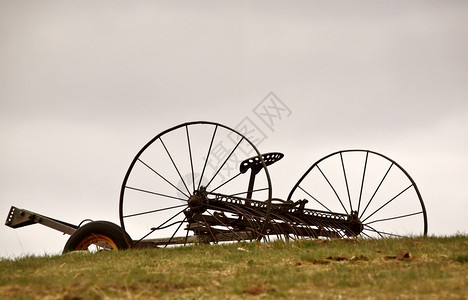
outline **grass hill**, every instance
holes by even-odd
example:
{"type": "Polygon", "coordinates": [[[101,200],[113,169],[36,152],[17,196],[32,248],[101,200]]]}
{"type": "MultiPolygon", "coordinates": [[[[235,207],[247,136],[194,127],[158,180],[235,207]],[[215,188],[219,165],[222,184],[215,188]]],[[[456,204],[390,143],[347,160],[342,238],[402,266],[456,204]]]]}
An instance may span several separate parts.
{"type": "Polygon", "coordinates": [[[5,299],[230,299],[394,299],[468,299],[468,238],[465,234],[447,237],[419,237],[400,239],[362,240],[301,240],[292,242],[252,243],[238,243],[218,245],[196,245],[184,247],[95,253],[70,253],[65,255],[21,258],[0,260],[0,298],[5,299]]]}

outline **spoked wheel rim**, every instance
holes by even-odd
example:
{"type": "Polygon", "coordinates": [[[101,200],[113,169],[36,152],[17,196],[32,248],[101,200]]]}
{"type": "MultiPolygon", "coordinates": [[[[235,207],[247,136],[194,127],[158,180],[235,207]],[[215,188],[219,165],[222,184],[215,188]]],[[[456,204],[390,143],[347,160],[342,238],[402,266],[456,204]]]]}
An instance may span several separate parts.
{"type": "Polygon", "coordinates": [[[89,236],[84,239],[78,244],[74,250],[77,251],[100,252],[105,251],[109,251],[118,250],[117,246],[112,239],[105,235],[99,234],[94,234],[89,236]]]}
{"type": "MultiPolygon", "coordinates": [[[[425,206],[418,188],[415,182],[408,173],[395,161],[379,153],[367,150],[344,150],[327,155],[313,164],[298,181],[289,194],[288,200],[307,199],[306,209],[346,214],[350,216],[352,213],[357,216],[362,224],[362,230],[358,236],[365,238],[376,238],[427,235],[428,226],[425,206]]],[[[346,237],[342,230],[335,230],[340,237],[346,237]]]]}
{"type": "MultiPolygon", "coordinates": [[[[235,228],[222,222],[224,216],[219,216],[219,212],[210,208],[208,201],[216,194],[221,194],[239,198],[246,197],[248,188],[249,178],[248,174],[242,174],[239,170],[240,163],[249,157],[260,156],[262,169],[256,177],[256,184],[252,194],[252,199],[271,202],[271,179],[264,161],[255,145],[242,134],[224,125],[212,122],[199,121],[184,123],[163,131],[148,142],[137,154],[130,165],[121,187],[119,214],[122,229],[128,233],[127,237],[129,245],[138,247],[151,240],[152,246],[184,245],[203,240],[198,238],[203,234],[206,242],[218,242],[218,232],[227,232],[236,239],[240,240],[249,235],[238,235],[235,228]],[[196,226],[191,218],[191,212],[196,211],[200,193],[206,195],[200,208],[205,217],[198,221],[196,226]],[[220,220],[221,225],[216,227],[210,226],[206,219],[220,220]],[[197,230],[188,229],[188,225],[197,227],[197,230]]],[[[270,205],[264,215],[262,224],[268,223],[270,205]]],[[[232,217],[243,217],[235,211],[228,213],[232,217]]],[[[261,234],[256,238],[261,239],[263,228],[259,228],[261,234]]]]}

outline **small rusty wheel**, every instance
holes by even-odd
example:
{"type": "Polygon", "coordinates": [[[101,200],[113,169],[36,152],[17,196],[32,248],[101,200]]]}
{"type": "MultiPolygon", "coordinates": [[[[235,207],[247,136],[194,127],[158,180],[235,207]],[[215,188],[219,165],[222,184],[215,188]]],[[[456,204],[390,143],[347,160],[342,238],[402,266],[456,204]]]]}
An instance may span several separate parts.
{"type": "Polygon", "coordinates": [[[94,234],[89,236],[88,236],[81,241],[75,248],[74,250],[87,250],[91,252],[94,250],[97,252],[101,251],[114,250],[118,250],[118,247],[117,247],[112,239],[105,235],[99,234],[94,234]]]}
{"type": "Polygon", "coordinates": [[[122,231],[120,227],[113,223],[105,221],[96,221],[85,224],[74,233],[69,238],[63,250],[63,253],[74,251],[83,251],[96,252],[118,250],[127,249],[128,246],[122,231]]]}
{"type": "MultiPolygon", "coordinates": [[[[398,237],[416,235],[427,235],[427,217],[424,203],[416,183],[404,169],[393,160],[379,153],[367,150],[344,150],[327,155],[313,164],[298,181],[289,194],[288,200],[308,199],[305,209],[319,210],[346,214],[351,219],[358,220],[357,224],[362,224],[361,228],[353,230],[363,237],[398,237]]],[[[336,234],[343,237],[351,235],[345,230],[336,230],[336,234]]]]}
{"type": "MultiPolygon", "coordinates": [[[[227,209],[223,217],[222,212],[210,205],[210,200],[220,195],[266,201],[269,207],[271,196],[271,182],[264,158],[253,143],[241,133],[224,125],[212,122],[196,121],[181,124],[161,132],[147,143],[137,154],[131,163],[121,186],[119,213],[121,226],[134,239],[128,241],[134,247],[152,247],[195,243],[199,240],[216,243],[222,241],[233,240],[250,239],[253,235],[237,233],[237,229],[228,220],[241,217],[238,211],[227,209]],[[256,168],[255,187],[251,182],[246,168],[241,167],[241,163],[252,156],[257,157],[256,168]]],[[[263,228],[254,228],[253,232],[258,232],[261,239],[263,228]]],[[[262,224],[267,224],[269,210],[263,218],[262,224]]],[[[256,226],[258,222],[251,222],[252,226],[256,226]]]]}

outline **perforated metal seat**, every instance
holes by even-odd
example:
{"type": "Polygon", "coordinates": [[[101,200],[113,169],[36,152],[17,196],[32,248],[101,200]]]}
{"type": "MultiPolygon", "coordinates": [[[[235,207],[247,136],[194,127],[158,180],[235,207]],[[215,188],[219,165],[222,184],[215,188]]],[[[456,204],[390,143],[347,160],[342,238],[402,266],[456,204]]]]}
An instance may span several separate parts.
{"type": "MultiPolygon", "coordinates": [[[[240,173],[244,173],[249,169],[253,168],[252,169],[256,171],[262,168],[262,164],[261,161],[260,156],[256,156],[247,159],[240,163],[240,173]]],[[[262,154],[261,157],[262,157],[264,161],[266,166],[268,166],[278,161],[284,157],[284,154],[277,152],[272,152],[270,153],[262,154]]]]}

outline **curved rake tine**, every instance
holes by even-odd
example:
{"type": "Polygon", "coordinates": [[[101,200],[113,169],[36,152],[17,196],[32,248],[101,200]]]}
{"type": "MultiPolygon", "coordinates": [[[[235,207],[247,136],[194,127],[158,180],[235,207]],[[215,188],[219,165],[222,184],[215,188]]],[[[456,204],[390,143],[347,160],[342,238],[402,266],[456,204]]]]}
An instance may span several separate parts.
{"type": "Polygon", "coordinates": [[[381,233],[370,226],[366,225],[364,225],[364,227],[368,227],[370,229],[368,229],[369,231],[377,233],[380,237],[380,238],[384,238],[384,237],[381,233]]]}
{"type": "Polygon", "coordinates": [[[363,231],[362,230],[361,234],[366,236],[367,237],[371,239],[375,239],[374,238],[363,231]]]}
{"type": "Polygon", "coordinates": [[[314,220],[314,225],[318,227],[318,229],[326,230],[328,238],[334,238],[338,237],[341,238],[344,236],[341,234],[341,230],[339,224],[332,224],[320,221],[321,220],[314,220]],[[333,233],[334,233],[334,235],[330,234],[333,233]]]}
{"type": "Polygon", "coordinates": [[[387,235],[389,237],[403,238],[405,236],[395,234],[382,231],[376,229],[368,225],[364,224],[364,226],[369,228],[369,230],[378,234],[380,234],[378,235],[383,238],[385,237],[381,234],[387,235]]]}
{"type": "Polygon", "coordinates": [[[295,226],[294,221],[290,218],[293,216],[284,216],[280,219],[288,226],[289,230],[285,235],[286,239],[289,239],[291,234],[293,235],[295,239],[296,239],[302,236],[302,234],[297,226],[295,226]]]}
{"type": "Polygon", "coordinates": [[[265,227],[266,229],[267,223],[267,213],[261,210],[256,210],[252,208],[247,208],[249,209],[245,209],[251,214],[258,224],[259,225],[256,229],[257,236],[257,240],[260,241],[263,239],[266,241],[270,241],[269,235],[264,232],[265,227]]]}
{"type": "Polygon", "coordinates": [[[274,213],[271,213],[270,217],[271,215],[270,221],[272,229],[277,238],[281,239],[281,236],[283,236],[287,235],[287,232],[284,231],[281,225],[281,224],[285,224],[290,227],[290,224],[282,217],[274,213]],[[277,220],[280,220],[284,222],[282,223],[278,223],[277,220]]]}
{"type": "MultiPolygon", "coordinates": [[[[311,230],[311,225],[310,225],[306,223],[301,219],[297,217],[293,216],[291,216],[296,223],[301,224],[301,231],[306,231],[304,232],[308,235],[306,236],[317,238],[317,236],[313,230],[311,230]]],[[[301,237],[305,237],[305,235],[301,235],[301,237]]]]}
{"type": "Polygon", "coordinates": [[[216,245],[218,242],[215,235],[212,231],[212,228],[211,227],[206,220],[204,215],[202,214],[201,216],[203,220],[203,221],[208,229],[211,236],[212,236],[213,240],[213,241],[216,245]]]}
{"type": "MultiPolygon", "coordinates": [[[[267,224],[266,217],[266,213],[260,210],[256,211],[255,211],[257,218],[261,219],[260,220],[264,219],[263,224],[264,224],[262,229],[259,229],[264,231],[264,239],[270,241],[270,235],[267,229],[271,229],[276,228],[278,227],[275,221],[270,217],[270,218],[267,224]]],[[[253,209],[250,210],[253,211],[253,209]]]]}
{"type": "MultiPolygon", "coordinates": [[[[208,214],[209,214],[219,222],[226,228],[233,233],[240,239],[243,239],[233,230],[228,228],[230,227],[227,225],[221,220],[209,211],[207,209],[208,214]]],[[[225,236],[229,236],[225,233],[221,232],[220,234],[224,235],[225,236]]]]}
{"type": "MultiPolygon", "coordinates": [[[[287,223],[288,228],[290,228],[291,234],[293,234],[294,235],[296,239],[302,237],[303,237],[303,235],[301,231],[303,230],[302,227],[299,231],[297,225],[296,227],[293,220],[295,217],[293,216],[284,216],[279,218],[282,220],[286,225],[287,223]]],[[[288,236],[289,238],[289,234],[288,232],[288,236]]],[[[300,222],[295,221],[298,223],[300,222]]]]}
{"type": "MultiPolygon", "coordinates": [[[[243,210],[239,207],[235,205],[229,204],[228,207],[231,210],[226,210],[226,212],[232,213],[241,216],[248,221],[251,226],[252,231],[257,234],[259,234],[259,232],[257,230],[257,225],[259,229],[261,227],[257,224],[254,225],[252,222],[253,216],[249,213],[243,210]]],[[[246,229],[247,236],[248,235],[249,237],[249,235],[246,229]]]]}
{"type": "Polygon", "coordinates": [[[303,221],[302,219],[298,218],[297,219],[299,223],[300,221],[303,225],[303,227],[309,235],[310,236],[314,238],[317,238],[318,236],[316,232],[312,227],[313,225],[303,221]]]}
{"type": "Polygon", "coordinates": [[[184,242],[184,246],[187,244],[189,232],[189,231],[188,227],[186,230],[186,234],[184,242]]]}
{"type": "Polygon", "coordinates": [[[250,208],[242,208],[242,209],[234,205],[231,206],[238,211],[239,211],[244,218],[248,219],[250,224],[253,225],[251,220],[254,220],[255,226],[252,226],[253,232],[257,235],[256,238],[258,240],[262,238],[264,238],[264,234],[261,233],[261,228],[263,227],[263,223],[259,218],[263,217],[265,220],[265,215],[261,215],[260,212],[250,208]]]}
{"type": "Polygon", "coordinates": [[[290,216],[292,224],[295,224],[294,227],[298,233],[297,235],[296,233],[296,238],[316,237],[316,236],[311,229],[311,226],[295,216],[290,216]]]}
{"type": "Polygon", "coordinates": [[[185,221],[186,221],[187,217],[185,217],[182,222],[180,222],[179,226],[177,228],[174,232],[170,239],[169,240],[165,245],[164,248],[166,248],[170,243],[180,228],[185,221]]]}

